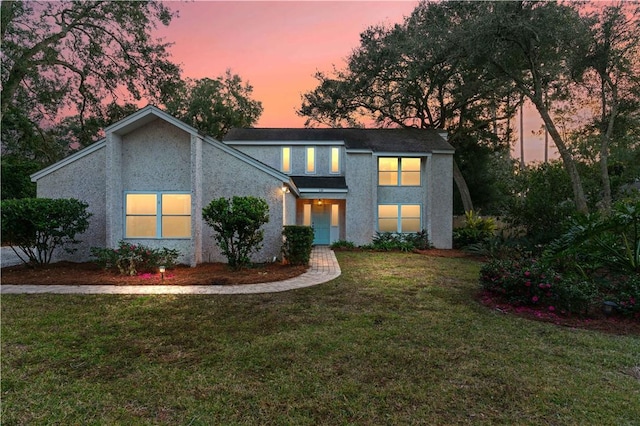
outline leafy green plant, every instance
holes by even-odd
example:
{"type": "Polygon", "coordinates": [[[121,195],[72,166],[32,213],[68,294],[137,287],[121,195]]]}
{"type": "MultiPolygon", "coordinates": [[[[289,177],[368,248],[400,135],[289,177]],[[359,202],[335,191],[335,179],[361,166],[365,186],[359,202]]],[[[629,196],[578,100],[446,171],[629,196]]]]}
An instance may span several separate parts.
{"type": "Polygon", "coordinates": [[[373,238],[371,244],[362,246],[363,249],[382,251],[397,251],[410,252],[416,248],[413,243],[406,241],[405,234],[386,232],[381,233],[377,232],[373,238]]]}
{"type": "Polygon", "coordinates": [[[307,265],[309,264],[314,236],[313,228],[306,226],[298,226],[293,225],[289,226],[285,226],[283,230],[283,234],[285,238],[282,250],[283,255],[290,265],[307,265]]]}
{"type": "Polygon", "coordinates": [[[550,244],[545,253],[545,259],[571,265],[576,269],[584,270],[586,268],[592,269],[605,268],[611,273],[617,274],[640,273],[640,196],[639,198],[620,200],[614,204],[610,215],[604,216],[599,213],[595,213],[582,217],[575,218],[567,232],[550,244]]]}
{"type": "Polygon", "coordinates": [[[332,249],[353,249],[356,247],[354,243],[349,241],[343,240],[338,240],[331,244],[330,247],[332,249]]]}
{"type": "Polygon", "coordinates": [[[25,199],[3,200],[0,205],[1,213],[1,221],[2,243],[10,245],[18,257],[26,264],[49,264],[56,248],[62,248],[70,254],[78,250],[68,246],[81,242],[76,239],[76,235],[85,232],[89,225],[89,219],[92,214],[87,211],[88,203],[74,199],[23,198],[25,199]]]}
{"type": "Polygon", "coordinates": [[[532,257],[523,257],[525,258],[495,259],[488,262],[481,268],[480,279],[481,284],[484,289],[500,296],[510,303],[519,306],[538,306],[554,311],[559,309],[574,313],[586,313],[591,307],[600,303],[601,297],[598,286],[594,282],[584,278],[572,275],[563,275],[557,272],[546,263],[532,257]]]}
{"type": "Polygon", "coordinates": [[[403,234],[404,242],[412,244],[414,247],[414,249],[421,250],[425,250],[431,248],[432,246],[427,230],[425,229],[415,233],[403,234]]]}
{"type": "Polygon", "coordinates": [[[249,196],[245,197],[235,196],[231,199],[223,198],[212,200],[203,210],[203,217],[206,223],[213,228],[215,238],[222,252],[227,258],[229,266],[234,269],[239,269],[250,264],[250,254],[261,249],[265,231],[259,229],[269,221],[269,210],[268,205],[264,199],[249,196]]]}
{"type": "Polygon", "coordinates": [[[454,247],[460,248],[468,246],[472,244],[482,243],[493,237],[496,227],[495,221],[492,217],[484,218],[482,217],[474,211],[467,211],[465,214],[465,221],[463,226],[458,228],[453,231],[453,237],[454,247]]]}
{"type": "Polygon", "coordinates": [[[117,269],[120,274],[133,276],[139,273],[156,271],[160,265],[169,268],[175,266],[176,261],[180,254],[178,250],[165,248],[157,249],[153,249],[143,245],[137,245],[128,243],[124,241],[120,241],[117,249],[92,247],[91,250],[92,255],[96,258],[94,261],[106,269],[117,269]]]}

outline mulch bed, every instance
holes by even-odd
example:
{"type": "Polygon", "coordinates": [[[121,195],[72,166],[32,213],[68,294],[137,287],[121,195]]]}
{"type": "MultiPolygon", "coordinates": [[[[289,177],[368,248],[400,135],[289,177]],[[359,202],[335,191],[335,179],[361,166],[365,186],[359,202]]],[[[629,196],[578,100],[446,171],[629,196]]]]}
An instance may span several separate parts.
{"type": "Polygon", "coordinates": [[[293,266],[274,263],[257,265],[237,271],[232,271],[225,263],[204,263],[193,268],[182,265],[166,271],[163,281],[160,272],[144,273],[134,276],[124,276],[112,271],[105,271],[94,263],[59,262],[41,267],[33,268],[22,265],[2,268],[1,275],[3,285],[15,284],[20,285],[191,285],[229,285],[262,283],[282,280],[299,276],[308,269],[304,266],[293,266]]]}

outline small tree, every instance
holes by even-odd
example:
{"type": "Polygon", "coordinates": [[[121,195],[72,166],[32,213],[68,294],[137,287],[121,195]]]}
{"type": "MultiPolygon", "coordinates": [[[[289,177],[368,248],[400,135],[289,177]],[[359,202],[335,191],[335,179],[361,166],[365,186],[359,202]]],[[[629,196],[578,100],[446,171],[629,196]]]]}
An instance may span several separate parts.
{"type": "Polygon", "coordinates": [[[221,198],[213,200],[203,210],[204,221],[216,231],[214,237],[223,253],[227,257],[229,266],[234,269],[239,269],[250,263],[249,255],[262,247],[264,231],[259,228],[269,221],[269,209],[265,200],[251,196],[243,197],[235,196],[231,199],[221,198]]]}
{"type": "Polygon", "coordinates": [[[71,253],[78,250],[67,245],[80,243],[74,236],[87,230],[91,213],[86,211],[88,204],[76,199],[62,199],[24,198],[26,199],[5,200],[1,202],[1,219],[2,243],[10,245],[18,257],[26,264],[49,264],[55,249],[62,246],[66,252],[71,253]],[[21,251],[22,255],[16,249],[21,251]]]}

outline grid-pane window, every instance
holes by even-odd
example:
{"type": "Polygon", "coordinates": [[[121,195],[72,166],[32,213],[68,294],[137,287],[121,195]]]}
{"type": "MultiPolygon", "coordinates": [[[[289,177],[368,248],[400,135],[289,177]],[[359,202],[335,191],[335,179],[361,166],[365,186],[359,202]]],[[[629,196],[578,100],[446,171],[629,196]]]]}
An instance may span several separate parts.
{"type": "Polygon", "coordinates": [[[381,186],[420,186],[421,182],[421,159],[405,157],[401,158],[387,157],[378,157],[378,184],[381,186]]]}
{"type": "Polygon", "coordinates": [[[420,186],[420,158],[401,158],[401,186],[420,186]]]}
{"type": "Polygon", "coordinates": [[[398,179],[398,165],[399,163],[398,158],[394,158],[380,157],[378,161],[379,185],[383,186],[393,185],[397,185],[398,179]]]}
{"type": "Polygon", "coordinates": [[[419,232],[421,229],[421,206],[409,204],[382,204],[378,206],[378,232],[409,233],[419,232]]]}
{"type": "Polygon", "coordinates": [[[190,194],[162,194],[162,219],[161,226],[163,238],[181,238],[190,237],[191,233],[191,198],[190,194]]]}
{"type": "Polygon", "coordinates": [[[125,199],[125,234],[126,238],[189,238],[191,234],[191,195],[182,193],[127,193],[125,199]]]}
{"type": "Polygon", "coordinates": [[[126,238],[152,238],[156,236],[157,232],[157,194],[126,194],[126,238]]]}

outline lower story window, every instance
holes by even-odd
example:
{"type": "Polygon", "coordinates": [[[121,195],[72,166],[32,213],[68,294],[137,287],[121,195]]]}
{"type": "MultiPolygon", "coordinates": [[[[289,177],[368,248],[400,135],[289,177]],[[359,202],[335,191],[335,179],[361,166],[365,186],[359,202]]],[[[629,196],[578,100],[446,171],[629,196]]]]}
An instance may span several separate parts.
{"type": "Polygon", "coordinates": [[[379,232],[410,233],[419,232],[421,229],[421,206],[412,204],[382,204],[378,206],[378,228],[379,232]]]}
{"type": "Polygon", "coordinates": [[[126,193],[125,238],[191,238],[191,195],[187,193],[161,193],[126,193]]]}

